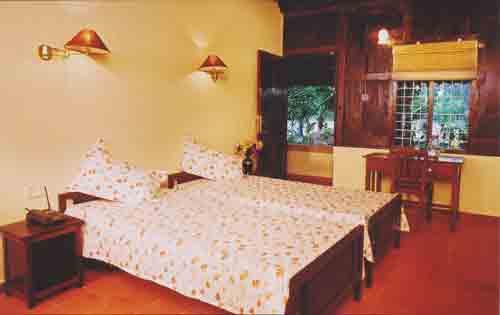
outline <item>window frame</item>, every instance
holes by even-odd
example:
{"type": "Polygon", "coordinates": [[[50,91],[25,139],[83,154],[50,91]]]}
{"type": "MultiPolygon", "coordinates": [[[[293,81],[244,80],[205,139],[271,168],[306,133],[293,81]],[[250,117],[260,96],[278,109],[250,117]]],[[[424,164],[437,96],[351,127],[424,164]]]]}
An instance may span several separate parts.
{"type": "Polygon", "coordinates": [[[397,148],[402,147],[394,145],[394,138],[396,126],[396,115],[397,97],[398,83],[406,81],[425,81],[429,83],[428,94],[428,115],[427,120],[428,127],[426,132],[427,142],[431,141],[432,137],[434,109],[434,92],[436,81],[470,81],[471,84],[468,102],[469,108],[469,112],[467,134],[467,142],[464,146],[464,150],[441,149],[441,152],[455,154],[466,154],[470,151],[471,135],[472,127],[471,123],[472,119],[472,114],[476,105],[475,102],[475,96],[477,93],[477,79],[467,79],[459,80],[455,78],[453,79],[424,79],[412,80],[408,79],[402,80],[393,80],[391,86],[392,91],[391,92],[392,102],[391,111],[391,125],[390,148],[397,148]]]}

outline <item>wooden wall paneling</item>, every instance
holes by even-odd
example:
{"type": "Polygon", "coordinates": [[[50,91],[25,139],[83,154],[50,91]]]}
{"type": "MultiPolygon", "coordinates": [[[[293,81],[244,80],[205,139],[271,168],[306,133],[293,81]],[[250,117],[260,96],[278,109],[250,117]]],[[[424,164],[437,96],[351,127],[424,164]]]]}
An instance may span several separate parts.
{"type": "Polygon", "coordinates": [[[413,37],[414,12],[413,11],[412,1],[411,0],[407,0],[405,1],[401,1],[400,6],[400,10],[403,14],[402,19],[402,36],[401,41],[406,42],[410,41],[413,37]]]}
{"type": "Polygon", "coordinates": [[[338,18],[336,38],[337,54],[337,73],[336,78],[337,100],[336,119],[335,126],[335,145],[344,145],[344,124],[346,92],[346,77],[347,57],[348,47],[347,49],[348,23],[348,17],[344,14],[340,14],[338,18]]]}
{"type": "Polygon", "coordinates": [[[389,81],[380,81],[366,80],[368,72],[378,73],[389,72],[392,66],[392,48],[377,46],[377,38],[380,22],[375,18],[371,23],[376,26],[367,25],[366,21],[371,20],[362,13],[350,18],[351,37],[349,41],[348,70],[346,77],[346,101],[344,133],[345,137],[345,145],[349,146],[372,147],[386,147],[389,143],[391,127],[389,113],[390,102],[389,81]],[[362,101],[361,96],[365,92],[370,98],[366,101],[362,101]]]}
{"type": "Polygon", "coordinates": [[[391,136],[391,127],[390,123],[392,116],[390,116],[390,112],[389,108],[392,106],[391,102],[392,98],[391,91],[392,91],[390,81],[385,81],[379,82],[379,103],[381,107],[380,111],[382,116],[379,120],[380,126],[376,129],[375,134],[376,135],[383,138],[383,142],[382,146],[386,147],[390,146],[391,136]]]}
{"type": "Polygon", "coordinates": [[[471,104],[470,121],[470,137],[469,152],[475,154],[500,155],[499,145],[500,129],[500,105],[499,88],[500,84],[499,67],[500,59],[499,48],[500,44],[496,37],[497,35],[490,30],[497,28],[499,23],[498,16],[494,15],[495,11],[491,5],[486,4],[484,8],[473,10],[474,15],[472,19],[471,26],[472,31],[479,33],[479,38],[486,46],[479,51],[479,70],[480,74],[479,79],[475,84],[478,88],[471,104]],[[477,15],[482,15],[482,18],[477,18],[477,15]]]}
{"type": "Polygon", "coordinates": [[[362,108],[365,104],[361,103],[360,98],[362,83],[359,74],[364,71],[365,65],[365,61],[362,54],[361,47],[364,45],[361,42],[360,30],[360,25],[358,22],[358,18],[351,16],[348,22],[348,26],[350,30],[348,38],[345,43],[346,57],[345,85],[344,110],[344,127],[343,129],[344,139],[343,145],[350,146],[354,139],[359,138],[360,134],[359,132],[362,128],[362,108]]]}
{"type": "Polygon", "coordinates": [[[358,29],[357,36],[361,36],[361,47],[357,50],[351,46],[349,60],[350,80],[356,81],[368,78],[370,73],[380,80],[369,80],[365,83],[366,89],[358,92],[358,88],[354,82],[351,91],[346,93],[351,97],[346,101],[350,106],[346,111],[346,136],[346,145],[360,147],[387,147],[391,145],[392,133],[392,117],[393,113],[390,77],[385,75],[392,72],[392,48],[378,45],[378,32],[381,27],[388,28],[392,37],[397,41],[408,39],[412,28],[410,24],[413,20],[409,13],[403,18],[402,8],[408,8],[410,1],[400,1],[398,9],[383,11],[372,17],[371,13],[359,12],[354,20],[355,26],[351,25],[351,29],[358,29]],[[361,95],[365,91],[369,97],[369,101],[361,101],[361,95]],[[359,25],[364,25],[365,32],[359,31],[359,25]]]}
{"type": "Polygon", "coordinates": [[[318,51],[330,51],[335,49],[336,37],[336,28],[337,14],[332,13],[327,14],[304,16],[285,16],[284,39],[284,52],[286,55],[297,53],[297,51],[304,53],[311,49],[318,51]]]}
{"type": "Polygon", "coordinates": [[[289,49],[285,52],[285,56],[294,56],[301,55],[318,54],[335,53],[337,50],[337,46],[321,46],[323,47],[311,48],[299,48],[289,49]]]}
{"type": "Polygon", "coordinates": [[[363,0],[359,1],[345,0],[278,0],[278,3],[283,13],[288,16],[298,16],[315,15],[342,11],[345,12],[353,12],[362,10],[366,12],[370,12],[373,14],[378,14],[386,12],[397,7],[401,0],[363,0]]]}
{"type": "Polygon", "coordinates": [[[389,85],[391,84],[387,81],[369,81],[368,84],[374,87],[368,90],[369,100],[364,108],[363,117],[364,115],[363,127],[367,132],[368,136],[363,144],[364,146],[373,147],[387,147],[390,142],[390,118],[389,114],[390,100],[389,85]]]}
{"type": "Polygon", "coordinates": [[[352,139],[358,138],[362,120],[361,113],[361,106],[363,106],[359,100],[360,86],[360,80],[355,80],[355,74],[360,71],[356,71],[356,64],[352,61],[360,59],[352,57],[357,54],[356,47],[349,47],[349,54],[348,58],[349,60],[348,71],[346,71],[345,80],[345,85],[344,100],[345,104],[344,109],[344,115],[343,120],[344,126],[342,131],[344,136],[342,145],[350,146],[353,141],[352,139]]]}
{"type": "MultiPolygon", "coordinates": [[[[370,42],[367,50],[365,54],[366,62],[367,64],[366,69],[366,73],[387,73],[391,72],[392,68],[392,47],[386,47],[380,46],[375,43],[370,42]]],[[[375,30],[371,31],[377,34],[379,30],[375,30]]]]}
{"type": "MultiPolygon", "coordinates": [[[[500,155],[500,83],[497,86],[497,155],[500,155]]],[[[495,59],[497,60],[496,67],[496,78],[500,81],[500,32],[496,31],[496,43],[495,47],[496,55],[495,59]]],[[[500,30],[500,3],[497,2],[497,7],[495,11],[496,13],[496,23],[492,23],[497,27],[494,29],[500,30]]]]}
{"type": "Polygon", "coordinates": [[[415,40],[423,41],[434,41],[445,40],[454,37],[458,35],[462,36],[471,32],[464,27],[467,25],[466,21],[470,19],[471,7],[476,5],[469,1],[441,0],[437,2],[434,0],[421,0],[413,2],[412,12],[414,15],[414,25],[413,34],[415,40]]]}
{"type": "Polygon", "coordinates": [[[469,142],[467,145],[467,152],[482,151],[479,149],[475,140],[475,136],[473,132],[477,131],[479,113],[478,110],[480,106],[479,89],[479,84],[478,80],[473,80],[471,87],[470,103],[469,122],[469,142]]]}
{"type": "Polygon", "coordinates": [[[367,60],[366,73],[386,73],[391,71],[392,67],[392,47],[378,45],[378,32],[382,27],[388,29],[392,37],[399,38],[402,32],[400,28],[402,21],[402,17],[397,13],[392,12],[390,15],[386,14],[375,17],[369,17],[364,14],[358,16],[356,20],[358,25],[366,24],[365,27],[364,35],[361,39],[363,44],[367,48],[364,56],[367,60]]]}
{"type": "Polygon", "coordinates": [[[390,132],[387,147],[390,147],[389,148],[393,146],[393,137],[395,134],[396,125],[395,116],[397,97],[397,83],[396,81],[392,81],[389,88],[390,90],[390,95],[389,106],[388,117],[389,115],[388,123],[390,132]]]}
{"type": "MultiPolygon", "coordinates": [[[[405,0],[401,1],[385,1],[357,4],[340,1],[328,11],[328,16],[338,15],[335,41],[330,43],[336,48],[338,67],[337,87],[338,91],[338,115],[336,125],[336,144],[357,147],[387,147],[392,143],[393,115],[392,85],[389,80],[391,76],[383,74],[392,72],[392,52],[390,48],[382,48],[376,44],[376,35],[381,26],[388,27],[396,43],[420,42],[477,38],[486,47],[480,49],[479,69],[480,73],[477,83],[477,92],[473,91],[470,115],[470,142],[469,153],[477,154],[500,155],[500,31],[499,13],[500,5],[497,0],[482,0],[480,6],[473,2],[459,2],[452,0],[435,1],[431,0],[405,0]],[[364,78],[372,78],[365,85],[370,98],[368,102],[361,102],[361,89],[364,78]]],[[[287,14],[296,17],[306,16],[312,12],[296,10],[287,14]]],[[[316,10],[315,15],[321,14],[321,10],[316,10]]],[[[304,41],[310,46],[313,42],[304,41]]]]}

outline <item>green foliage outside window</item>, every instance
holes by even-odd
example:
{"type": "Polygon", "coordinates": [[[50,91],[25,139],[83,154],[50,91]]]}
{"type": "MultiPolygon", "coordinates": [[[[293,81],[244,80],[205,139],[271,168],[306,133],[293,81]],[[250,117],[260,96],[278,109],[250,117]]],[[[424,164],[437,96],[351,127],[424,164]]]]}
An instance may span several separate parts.
{"type": "Polygon", "coordinates": [[[294,86],[288,87],[288,122],[287,135],[288,143],[295,144],[314,144],[333,145],[333,139],[335,116],[334,110],[333,112],[336,91],[332,86],[326,85],[312,85],[308,86],[294,86]]]}
{"type": "Polygon", "coordinates": [[[441,149],[464,150],[468,140],[469,106],[470,90],[471,86],[470,82],[464,81],[442,81],[436,83],[434,90],[433,125],[432,133],[433,137],[441,149]]]}

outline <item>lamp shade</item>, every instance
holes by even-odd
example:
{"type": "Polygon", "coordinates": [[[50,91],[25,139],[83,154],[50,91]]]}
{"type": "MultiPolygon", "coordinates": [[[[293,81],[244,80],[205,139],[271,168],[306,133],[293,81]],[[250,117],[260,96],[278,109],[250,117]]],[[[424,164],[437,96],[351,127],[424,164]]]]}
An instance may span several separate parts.
{"type": "Polygon", "coordinates": [[[86,54],[106,54],[110,53],[109,49],[106,46],[102,40],[99,36],[94,30],[88,29],[83,29],[74,36],[70,41],[66,43],[64,47],[69,50],[77,51],[86,54]]]}
{"type": "Polygon", "coordinates": [[[227,67],[224,63],[218,56],[214,55],[209,55],[200,67],[199,70],[206,72],[212,73],[216,73],[223,72],[227,69],[227,67]]]}

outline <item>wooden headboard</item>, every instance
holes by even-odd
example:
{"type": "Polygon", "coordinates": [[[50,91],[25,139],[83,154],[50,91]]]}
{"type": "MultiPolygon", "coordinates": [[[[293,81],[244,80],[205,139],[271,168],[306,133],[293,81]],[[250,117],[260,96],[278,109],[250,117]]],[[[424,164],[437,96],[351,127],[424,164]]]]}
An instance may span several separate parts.
{"type": "Polygon", "coordinates": [[[182,171],[181,172],[170,174],[168,176],[167,184],[167,188],[172,189],[176,184],[180,184],[200,179],[204,179],[205,178],[199,176],[182,171]]]}
{"type": "MultiPolygon", "coordinates": [[[[59,211],[64,213],[67,208],[67,203],[71,200],[75,204],[83,203],[103,199],[93,196],[78,192],[67,192],[58,195],[59,211]]],[[[175,184],[180,184],[192,181],[194,180],[203,179],[203,177],[188,173],[184,172],[180,172],[176,173],[170,174],[169,173],[168,178],[166,185],[170,189],[174,188],[175,184]]],[[[162,187],[165,186],[162,182],[162,187]]]]}
{"type": "Polygon", "coordinates": [[[58,195],[59,211],[64,213],[67,208],[67,203],[71,200],[75,204],[83,203],[96,200],[101,200],[101,198],[100,198],[82,193],[78,192],[67,192],[58,195]]]}

